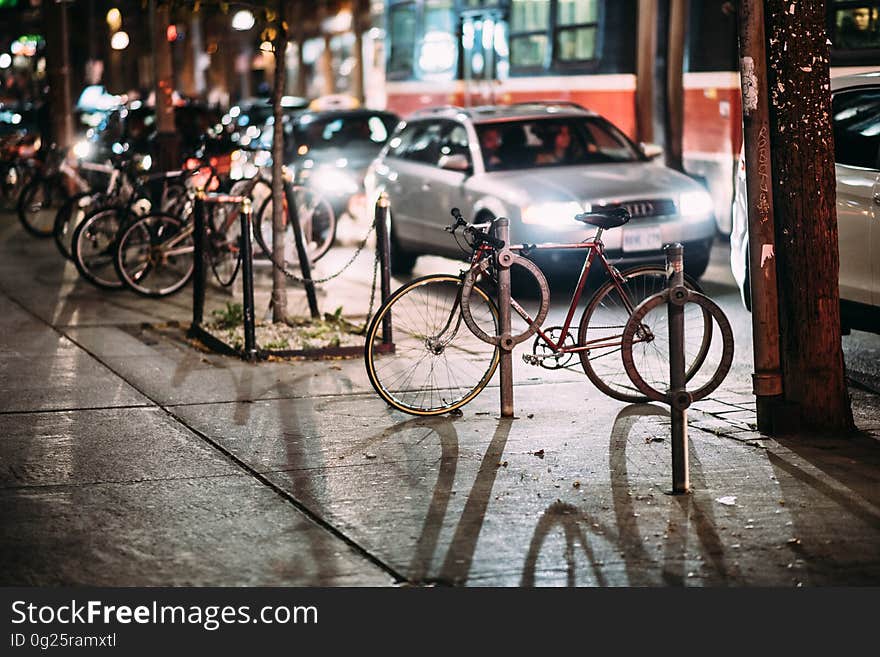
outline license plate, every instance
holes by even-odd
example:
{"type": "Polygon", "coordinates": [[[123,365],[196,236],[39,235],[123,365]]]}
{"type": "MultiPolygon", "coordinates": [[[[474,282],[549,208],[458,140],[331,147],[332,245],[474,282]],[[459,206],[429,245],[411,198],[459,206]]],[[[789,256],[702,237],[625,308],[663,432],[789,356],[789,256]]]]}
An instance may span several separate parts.
{"type": "Polygon", "coordinates": [[[660,227],[657,226],[653,227],[624,228],[623,237],[623,251],[627,252],[646,251],[659,251],[662,247],[662,236],[660,227]]]}

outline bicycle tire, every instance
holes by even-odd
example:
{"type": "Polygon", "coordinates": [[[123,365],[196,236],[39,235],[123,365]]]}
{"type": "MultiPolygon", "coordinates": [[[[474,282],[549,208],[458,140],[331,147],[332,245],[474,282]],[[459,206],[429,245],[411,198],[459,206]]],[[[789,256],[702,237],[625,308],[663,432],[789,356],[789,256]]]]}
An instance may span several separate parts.
{"type": "Polygon", "coordinates": [[[80,192],[67,199],[56,214],[52,233],[56,246],[64,258],[68,260],[72,260],[71,246],[74,232],[77,226],[91,210],[97,207],[97,201],[98,195],[91,192],[80,192]]]}
{"type": "Polygon", "coordinates": [[[195,263],[193,235],[190,224],[185,223],[175,216],[162,213],[153,213],[138,218],[120,231],[114,262],[119,279],[125,287],[142,296],[156,298],[168,296],[182,289],[192,277],[195,263]]]}
{"type": "Polygon", "coordinates": [[[4,163],[2,173],[2,180],[0,180],[0,198],[2,198],[1,207],[5,210],[17,210],[18,200],[23,189],[30,181],[34,172],[30,166],[13,161],[4,163]]]}
{"type": "MultiPolygon", "coordinates": [[[[549,311],[549,286],[543,272],[530,259],[514,254],[510,267],[511,278],[517,278],[517,299],[511,294],[511,339],[513,345],[519,344],[535,334],[542,325],[549,311]],[[536,291],[539,297],[537,310],[526,312],[523,305],[525,298],[530,298],[536,291]],[[528,286],[532,288],[527,291],[522,289],[528,286]]],[[[476,285],[477,277],[483,274],[488,261],[484,260],[479,266],[470,268],[463,281],[461,305],[463,317],[469,329],[480,339],[490,344],[501,345],[502,337],[497,333],[491,335],[475,322],[470,309],[471,290],[479,289],[476,285]]]]}
{"type": "Polygon", "coordinates": [[[207,235],[208,243],[208,253],[211,269],[218,283],[223,287],[228,287],[233,284],[241,266],[241,219],[237,206],[230,204],[217,204],[212,206],[210,222],[211,230],[207,235]],[[234,208],[234,215],[228,215],[234,208]]]}
{"type": "MultiPolygon", "coordinates": [[[[649,399],[636,388],[624,369],[620,357],[623,331],[632,311],[645,299],[667,287],[667,275],[664,266],[646,265],[628,269],[620,273],[627,282],[625,290],[628,300],[622,299],[614,282],[610,280],[601,285],[590,299],[579,322],[577,345],[581,347],[596,344],[591,350],[578,352],[582,366],[588,378],[603,393],[620,401],[632,403],[645,402],[649,399]]],[[[686,379],[690,380],[703,364],[711,341],[711,319],[704,313],[689,318],[691,329],[688,333],[693,337],[700,330],[699,341],[691,343],[688,351],[686,379]]],[[[661,350],[667,335],[662,326],[652,333],[659,338],[651,354],[646,355],[645,359],[652,355],[652,378],[659,380],[668,375],[668,355],[661,350]]],[[[686,285],[697,292],[701,290],[697,282],[686,276],[686,285]]]]}
{"type": "Polygon", "coordinates": [[[40,238],[47,238],[52,236],[53,232],[55,215],[68,196],[57,177],[37,177],[31,180],[22,190],[17,203],[17,215],[22,225],[30,235],[40,238]]]}
{"type": "MultiPolygon", "coordinates": [[[[297,185],[293,187],[294,197],[297,201],[298,217],[303,230],[303,240],[311,263],[317,262],[327,253],[335,241],[336,229],[336,217],[331,204],[314,189],[297,185]]],[[[262,252],[271,260],[273,255],[271,246],[273,242],[272,197],[268,196],[263,202],[254,219],[254,236],[262,252]]],[[[285,265],[296,265],[299,261],[291,222],[285,221],[285,265]]]]}
{"type": "Polygon", "coordinates": [[[76,228],[71,241],[71,250],[72,260],[77,270],[83,278],[99,288],[111,290],[121,289],[124,285],[119,279],[114,265],[116,245],[120,228],[128,216],[128,208],[124,206],[100,207],[89,213],[76,228]]]}
{"type": "MultiPolygon", "coordinates": [[[[623,332],[621,349],[624,368],[636,388],[650,400],[668,402],[667,390],[659,390],[645,380],[635,363],[633,352],[634,339],[645,317],[654,309],[669,302],[669,291],[665,290],[642,301],[632,314],[623,332]]],[[[729,371],[732,364],[734,349],[732,329],[728,319],[719,306],[703,294],[691,290],[685,303],[685,307],[689,304],[694,304],[700,307],[702,311],[718,324],[722,338],[722,354],[716,369],[706,383],[693,390],[688,390],[692,402],[701,400],[713,392],[723,381],[729,371]]],[[[695,373],[688,371],[685,380],[690,380],[695,373]]]]}
{"type": "MultiPolygon", "coordinates": [[[[453,275],[435,274],[419,278],[397,289],[376,312],[367,330],[365,348],[365,364],[370,382],[376,392],[392,407],[409,414],[421,416],[439,415],[459,408],[470,401],[485,388],[497,368],[500,357],[499,347],[482,342],[462,324],[459,301],[461,279],[453,275]],[[380,345],[383,322],[388,315],[392,319],[393,351],[380,355],[380,345]]],[[[490,321],[499,326],[498,310],[493,300],[479,287],[472,295],[481,300],[480,307],[472,302],[472,308],[482,321],[490,321]]]]}

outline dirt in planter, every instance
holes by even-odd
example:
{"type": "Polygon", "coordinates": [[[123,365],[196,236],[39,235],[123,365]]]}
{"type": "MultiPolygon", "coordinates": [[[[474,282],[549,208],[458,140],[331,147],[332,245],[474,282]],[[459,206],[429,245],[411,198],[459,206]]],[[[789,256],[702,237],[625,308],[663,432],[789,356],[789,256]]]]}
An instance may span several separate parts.
{"type": "MultiPolygon", "coordinates": [[[[333,313],[325,313],[323,318],[315,320],[311,318],[292,320],[288,323],[272,323],[256,322],[255,335],[258,348],[266,350],[283,351],[314,350],[330,348],[363,346],[363,328],[345,319],[342,315],[342,307],[338,307],[333,313]]],[[[203,329],[239,351],[244,348],[244,315],[242,305],[238,303],[227,302],[224,309],[212,311],[212,320],[204,324],[203,329]]]]}

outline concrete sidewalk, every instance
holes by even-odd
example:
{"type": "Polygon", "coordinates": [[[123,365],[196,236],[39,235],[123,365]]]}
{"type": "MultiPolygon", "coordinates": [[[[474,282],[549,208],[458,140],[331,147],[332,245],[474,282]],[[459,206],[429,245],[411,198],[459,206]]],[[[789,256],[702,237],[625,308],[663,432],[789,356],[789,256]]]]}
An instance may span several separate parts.
{"type": "MultiPolygon", "coordinates": [[[[190,292],[159,302],[99,291],[78,280],[73,266],[62,262],[52,244],[27,238],[11,215],[0,215],[0,497],[2,585],[384,585],[437,583],[478,586],[585,585],[637,586],[800,585],[880,584],[880,396],[852,390],[859,434],[847,437],[774,440],[755,432],[754,401],[744,377],[734,377],[690,412],[692,495],[670,496],[669,413],[659,405],[624,405],[602,396],[581,376],[516,366],[516,420],[498,420],[498,391],[494,384],[456,416],[420,420],[390,410],[372,393],[361,360],[264,362],[256,365],[194,349],[184,337],[190,311],[190,292]]],[[[324,291],[325,311],[342,305],[356,315],[365,312],[371,269],[365,262],[324,291]]],[[[210,297],[216,307],[229,299],[217,290],[210,297]]],[[[747,362],[751,356],[738,344],[738,360],[747,362]]]]}

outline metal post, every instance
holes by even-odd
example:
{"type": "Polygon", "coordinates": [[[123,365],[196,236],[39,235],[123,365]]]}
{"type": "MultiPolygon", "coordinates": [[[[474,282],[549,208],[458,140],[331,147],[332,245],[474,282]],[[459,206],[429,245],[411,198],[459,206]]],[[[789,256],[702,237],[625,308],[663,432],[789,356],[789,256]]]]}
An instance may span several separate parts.
{"type": "Polygon", "coordinates": [[[316,319],[320,317],[314,283],[312,279],[311,264],[303,241],[302,228],[299,219],[293,183],[285,181],[285,190],[288,208],[288,219],[291,223],[294,235],[296,249],[307,298],[312,319],[316,319]]]}
{"type": "Polygon", "coordinates": [[[758,429],[766,433],[773,433],[774,415],[778,413],[783,394],[780,364],[779,341],[780,337],[775,249],[775,232],[770,157],[769,112],[763,2],[758,0],[743,0],[739,3],[741,71],[743,102],[744,148],[748,209],[749,259],[755,372],[753,378],[754,391],[756,396],[758,429]]]}
{"type": "MultiPolygon", "coordinates": [[[[390,295],[390,236],[388,222],[388,213],[390,202],[387,193],[383,191],[380,195],[375,207],[374,218],[376,227],[377,243],[377,248],[380,265],[381,285],[381,302],[384,303],[390,295]]],[[[383,319],[382,336],[382,345],[389,345],[393,342],[392,331],[392,318],[390,312],[386,312],[383,319]]]]}
{"type": "Polygon", "coordinates": [[[204,200],[205,196],[204,190],[199,190],[194,203],[194,261],[193,284],[193,314],[191,330],[201,327],[204,315],[206,276],[206,237],[205,204],[204,200]]]}
{"type": "Polygon", "coordinates": [[[248,360],[255,360],[258,356],[255,335],[255,313],[251,235],[252,227],[252,203],[250,198],[245,198],[242,202],[240,248],[240,252],[242,260],[244,333],[244,357],[248,360]]]}
{"type": "MultiPolygon", "coordinates": [[[[500,256],[497,263],[498,289],[498,305],[500,317],[500,328],[501,336],[500,347],[501,351],[500,362],[500,393],[501,417],[514,417],[512,357],[513,342],[511,338],[511,286],[509,265],[502,265],[500,256]]],[[[509,219],[502,217],[495,221],[496,236],[503,242],[506,250],[509,243],[509,219]]]]}
{"type": "Polygon", "coordinates": [[[683,262],[683,246],[679,243],[666,245],[667,271],[669,299],[667,304],[669,325],[670,361],[670,388],[667,394],[671,414],[673,493],[679,494],[689,492],[688,446],[687,427],[687,409],[691,402],[690,395],[686,392],[684,341],[684,306],[688,298],[688,291],[684,285],[683,262]]]}

